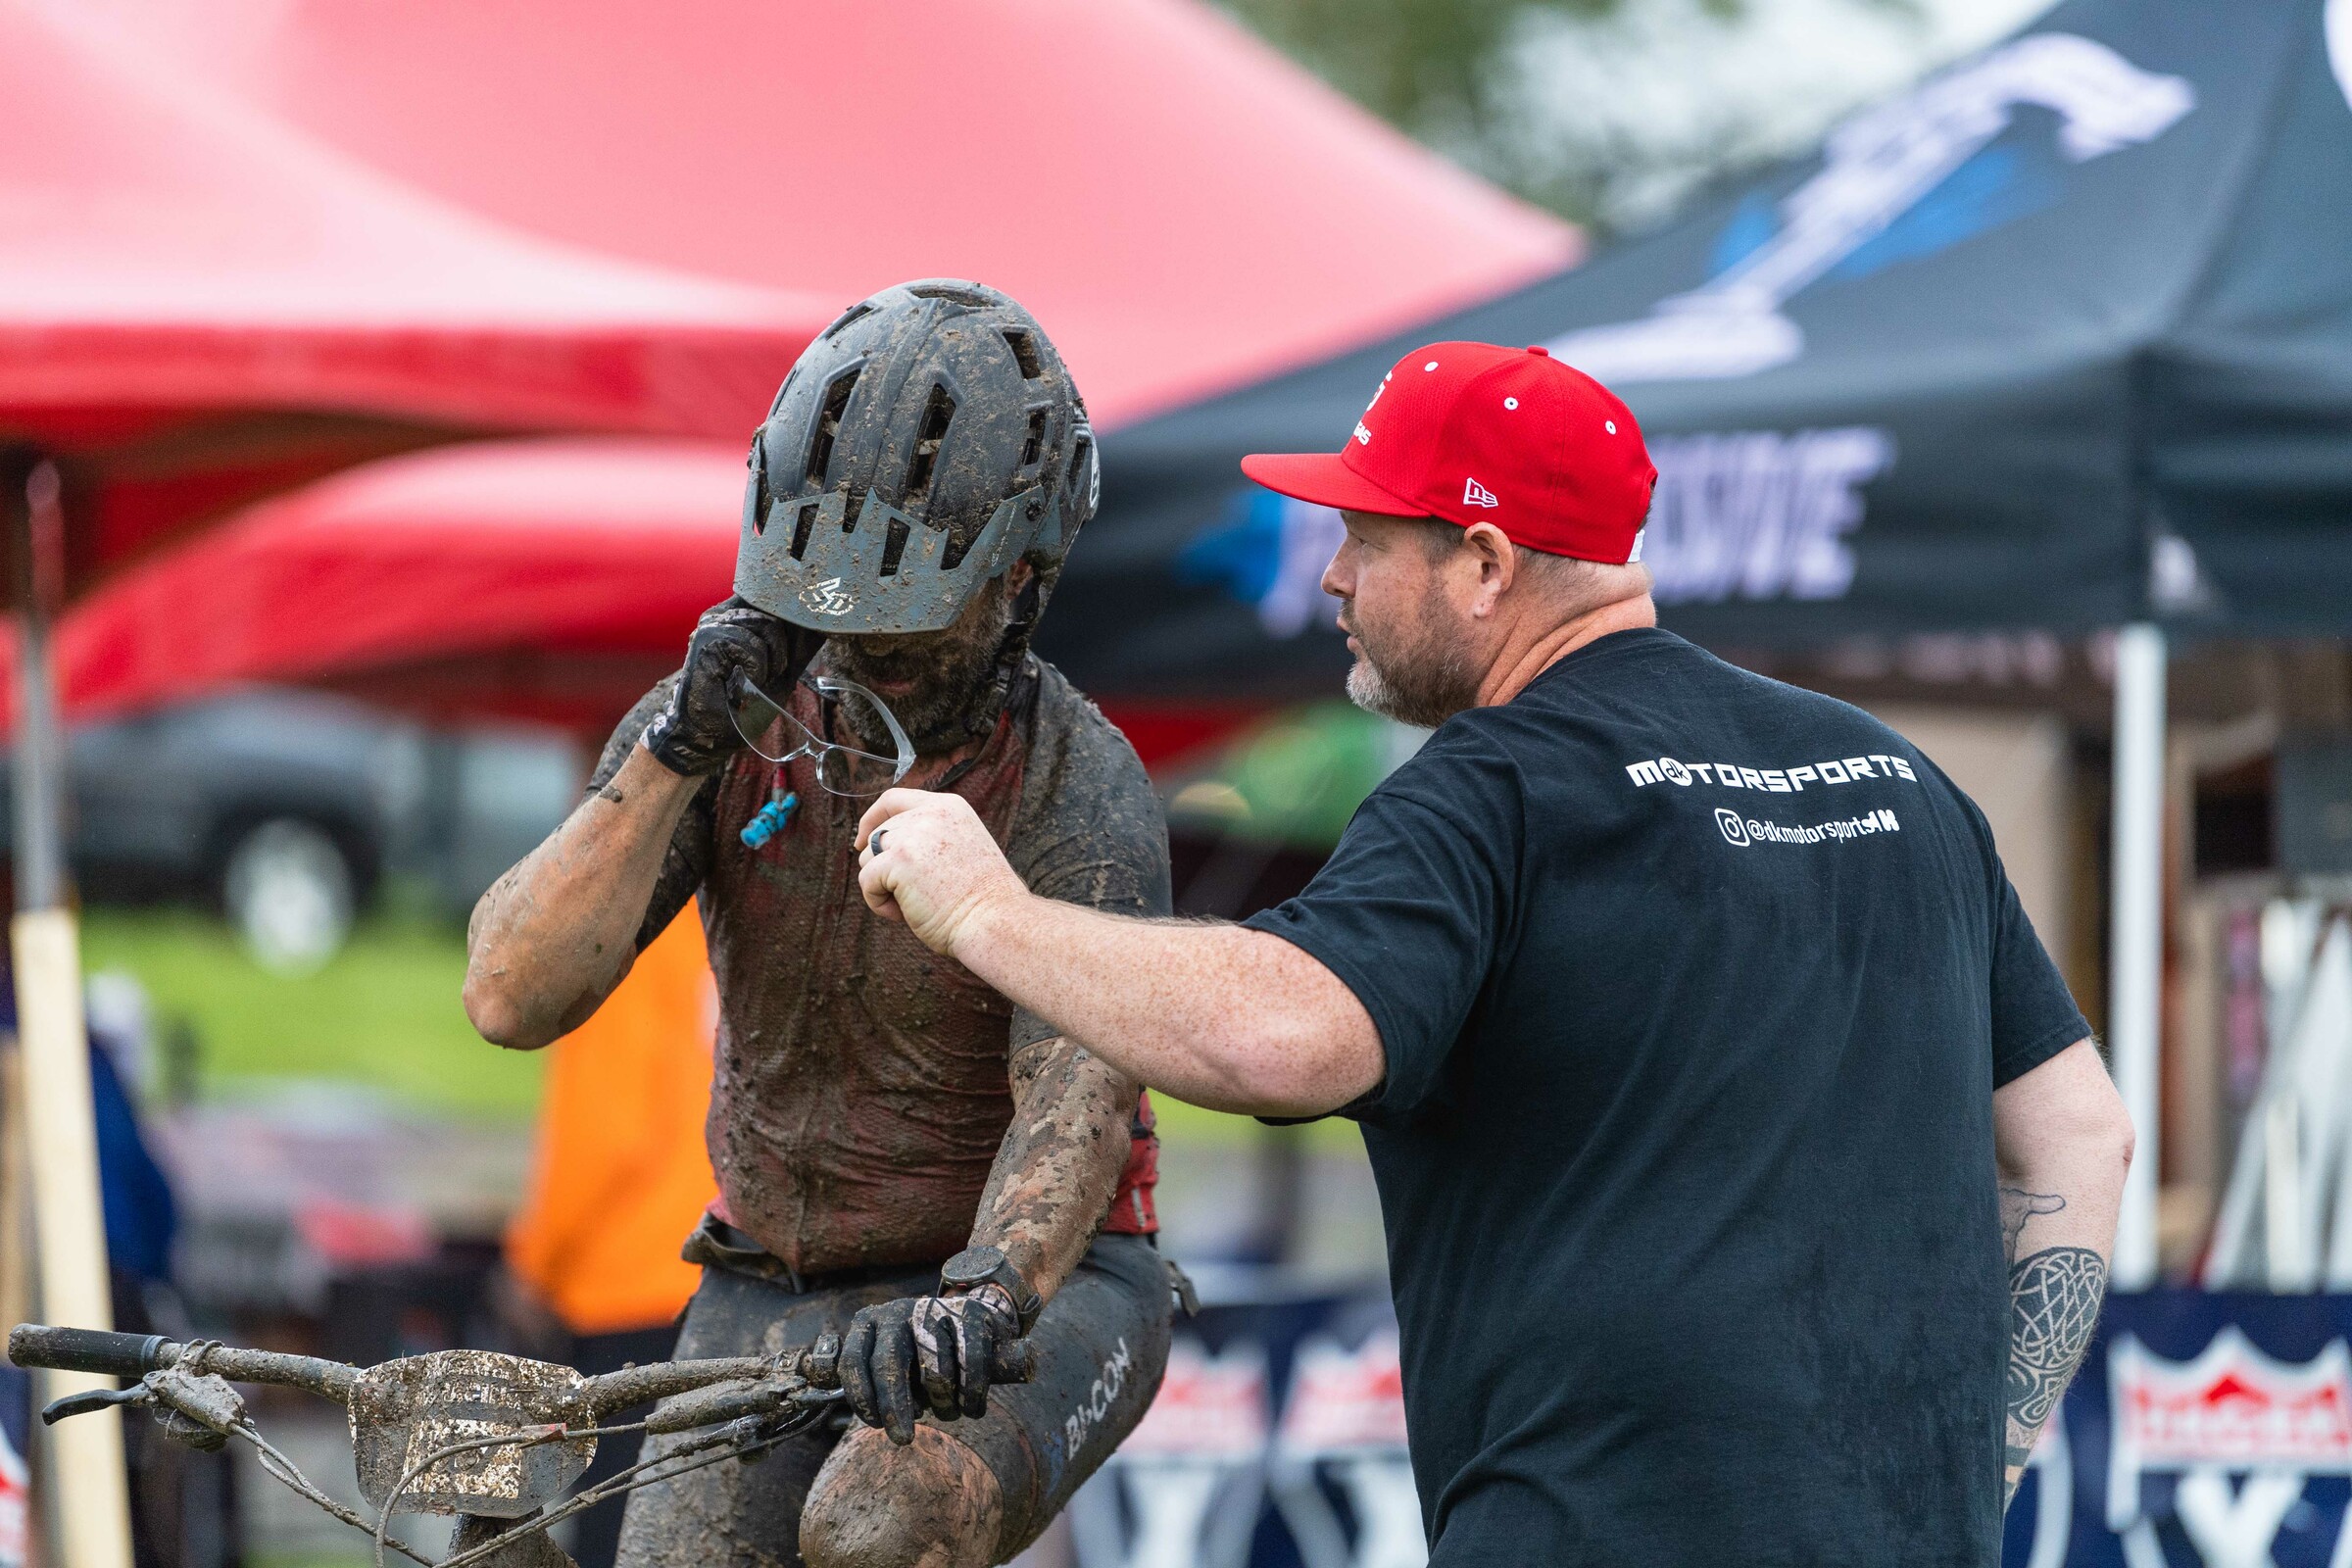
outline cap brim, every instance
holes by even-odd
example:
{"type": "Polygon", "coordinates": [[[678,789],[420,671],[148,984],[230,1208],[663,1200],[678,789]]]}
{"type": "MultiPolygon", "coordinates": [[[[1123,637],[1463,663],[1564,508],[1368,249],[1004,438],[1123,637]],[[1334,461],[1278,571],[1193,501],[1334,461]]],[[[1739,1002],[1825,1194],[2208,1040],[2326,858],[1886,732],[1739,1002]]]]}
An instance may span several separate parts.
{"type": "Polygon", "coordinates": [[[1319,453],[1275,455],[1255,454],[1243,457],[1240,467],[1250,479],[1284,496],[1342,510],[1396,516],[1428,516],[1428,509],[1403,500],[1349,469],[1338,454],[1319,453]]]}

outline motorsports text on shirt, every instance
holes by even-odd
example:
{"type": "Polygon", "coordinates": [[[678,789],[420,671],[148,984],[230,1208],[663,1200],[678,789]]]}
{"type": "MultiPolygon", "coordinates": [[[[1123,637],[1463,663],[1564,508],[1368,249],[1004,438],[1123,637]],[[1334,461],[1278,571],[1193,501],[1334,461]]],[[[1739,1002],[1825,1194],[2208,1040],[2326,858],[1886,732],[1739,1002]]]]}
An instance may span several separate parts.
{"type": "Polygon", "coordinates": [[[1663,781],[1687,787],[1695,781],[1723,786],[1785,793],[1803,790],[1808,780],[1831,786],[1875,777],[1917,780],[1909,763],[1899,758],[1881,754],[1870,754],[1782,769],[1760,769],[1733,763],[1686,762],[1667,756],[1625,766],[1637,788],[1663,781]]]}

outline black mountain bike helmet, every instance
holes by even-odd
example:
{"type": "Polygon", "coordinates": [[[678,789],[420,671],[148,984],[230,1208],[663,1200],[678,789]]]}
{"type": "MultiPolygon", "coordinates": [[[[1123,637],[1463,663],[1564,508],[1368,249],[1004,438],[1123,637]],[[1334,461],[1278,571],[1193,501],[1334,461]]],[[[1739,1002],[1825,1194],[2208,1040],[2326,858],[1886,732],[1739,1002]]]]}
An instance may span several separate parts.
{"type": "Polygon", "coordinates": [[[753,442],[734,587],[749,604],[806,628],[841,635],[924,632],[949,626],[980,588],[1025,558],[1039,573],[1006,642],[1016,662],[1070,543],[1096,509],[1100,488],[1095,443],[1079,395],[1054,347],[1031,315],[1004,293],[965,280],[922,280],[886,289],[848,311],[808,347],[790,373],[753,442]]]}

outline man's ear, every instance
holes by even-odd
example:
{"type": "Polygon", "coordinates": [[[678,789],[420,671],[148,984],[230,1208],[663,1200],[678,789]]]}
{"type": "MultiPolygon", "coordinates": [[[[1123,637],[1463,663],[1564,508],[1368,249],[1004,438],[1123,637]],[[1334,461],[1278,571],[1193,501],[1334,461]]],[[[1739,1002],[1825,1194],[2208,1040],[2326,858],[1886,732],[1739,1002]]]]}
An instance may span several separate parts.
{"type": "Polygon", "coordinates": [[[1463,532],[1462,547],[1477,564],[1478,580],[1469,609],[1473,616],[1482,618],[1490,614],[1512,585],[1518,573],[1517,547],[1494,524],[1482,521],[1469,525],[1463,532]]]}

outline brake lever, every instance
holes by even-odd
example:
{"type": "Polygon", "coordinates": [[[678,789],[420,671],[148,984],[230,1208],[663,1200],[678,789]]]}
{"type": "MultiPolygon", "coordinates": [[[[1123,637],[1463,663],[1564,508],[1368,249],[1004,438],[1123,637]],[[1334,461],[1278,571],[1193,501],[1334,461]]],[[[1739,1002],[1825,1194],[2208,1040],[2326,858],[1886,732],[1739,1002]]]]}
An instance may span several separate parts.
{"type": "Polygon", "coordinates": [[[41,1418],[44,1425],[52,1425],[68,1417],[95,1412],[112,1407],[142,1404],[153,1397],[144,1383],[136,1383],[127,1388],[117,1390],[89,1390],[58,1397],[43,1408],[41,1418]]]}

